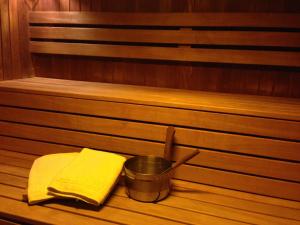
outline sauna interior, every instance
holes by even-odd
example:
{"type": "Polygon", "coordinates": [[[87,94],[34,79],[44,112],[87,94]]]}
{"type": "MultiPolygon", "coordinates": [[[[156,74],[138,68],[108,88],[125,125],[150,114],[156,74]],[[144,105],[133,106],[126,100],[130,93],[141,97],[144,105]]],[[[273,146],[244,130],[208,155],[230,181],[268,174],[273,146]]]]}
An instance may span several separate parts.
{"type": "MultiPolygon", "coordinates": [[[[293,0],[63,0],[0,0],[0,224],[153,224],[186,224],[195,225],[218,224],[300,224],[300,1],[293,0]],[[168,160],[175,164],[197,149],[199,153],[169,174],[172,179],[167,197],[160,199],[161,186],[153,202],[147,203],[131,198],[122,163],[100,202],[66,188],[59,192],[51,186],[57,177],[63,177],[66,168],[73,168],[87,150],[96,155],[86,160],[84,166],[71,169],[72,179],[84,179],[79,189],[84,189],[88,178],[94,174],[98,183],[90,184],[97,190],[103,190],[105,177],[113,177],[113,166],[118,162],[106,160],[97,161],[98,154],[122,158],[122,162],[129,158],[149,155],[166,159],[166,150],[170,151],[168,160]],[[32,201],[32,191],[35,187],[45,198],[32,201]],[[62,156],[70,161],[50,161],[46,164],[46,159],[62,156]]],[[[140,193],[145,191],[142,186],[136,185],[133,190],[140,193]]]]}

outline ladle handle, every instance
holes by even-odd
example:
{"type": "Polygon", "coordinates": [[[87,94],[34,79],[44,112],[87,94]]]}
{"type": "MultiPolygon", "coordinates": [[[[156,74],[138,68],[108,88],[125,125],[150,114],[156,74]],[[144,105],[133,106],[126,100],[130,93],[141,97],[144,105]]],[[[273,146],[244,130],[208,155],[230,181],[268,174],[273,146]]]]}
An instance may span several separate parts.
{"type": "Polygon", "coordinates": [[[164,159],[171,161],[172,151],[173,138],[175,133],[175,131],[174,127],[170,126],[167,128],[166,135],[165,145],[164,154],[164,159]]]}
{"type": "Polygon", "coordinates": [[[172,167],[171,170],[173,170],[184,163],[192,158],[198,154],[199,154],[199,150],[197,149],[194,150],[194,151],[188,154],[175,163],[172,167]]]}

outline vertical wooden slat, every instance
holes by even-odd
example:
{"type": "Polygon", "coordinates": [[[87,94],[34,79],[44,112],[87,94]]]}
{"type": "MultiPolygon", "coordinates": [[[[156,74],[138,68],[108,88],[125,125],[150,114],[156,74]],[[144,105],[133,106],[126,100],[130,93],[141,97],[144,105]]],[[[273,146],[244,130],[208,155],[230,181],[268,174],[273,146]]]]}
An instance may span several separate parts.
{"type": "Polygon", "coordinates": [[[0,80],[3,80],[4,79],[3,66],[3,62],[2,47],[2,25],[1,21],[2,21],[1,17],[2,11],[3,0],[0,0],[0,80]]]}
{"type": "Polygon", "coordinates": [[[69,11],[70,9],[70,0],[60,0],[59,3],[60,7],[60,11],[69,11]]]}
{"type": "Polygon", "coordinates": [[[24,1],[18,1],[18,21],[19,27],[18,25],[19,30],[19,34],[23,34],[19,36],[20,60],[21,74],[22,77],[30,77],[34,75],[34,71],[33,70],[31,56],[29,50],[29,39],[28,26],[29,28],[28,21],[28,12],[29,8],[28,7],[24,1]]]}
{"type": "Polygon", "coordinates": [[[96,0],[91,0],[91,11],[98,11],[98,12],[102,11],[102,1],[96,0]]]}
{"type": "Polygon", "coordinates": [[[78,0],[69,0],[69,5],[70,11],[80,11],[80,1],[78,0]]]}
{"type": "Polygon", "coordinates": [[[13,0],[9,0],[9,6],[10,34],[11,49],[12,55],[12,79],[17,78],[21,78],[21,69],[20,64],[21,60],[20,49],[19,50],[20,44],[20,36],[19,31],[18,16],[17,4],[21,1],[13,0]]]}
{"type": "Polygon", "coordinates": [[[4,80],[8,79],[12,79],[12,65],[11,56],[12,58],[11,49],[10,31],[9,10],[9,2],[8,0],[4,0],[2,1],[1,14],[1,25],[2,31],[1,29],[2,37],[2,41],[3,69],[4,77],[3,75],[4,80]]]}
{"type": "Polygon", "coordinates": [[[91,9],[91,4],[90,0],[80,0],[80,11],[90,11],[91,9]]]}
{"type": "Polygon", "coordinates": [[[300,93],[300,78],[299,74],[295,73],[292,73],[290,77],[289,88],[290,86],[289,95],[289,96],[294,97],[298,97],[299,99],[300,93]]]}

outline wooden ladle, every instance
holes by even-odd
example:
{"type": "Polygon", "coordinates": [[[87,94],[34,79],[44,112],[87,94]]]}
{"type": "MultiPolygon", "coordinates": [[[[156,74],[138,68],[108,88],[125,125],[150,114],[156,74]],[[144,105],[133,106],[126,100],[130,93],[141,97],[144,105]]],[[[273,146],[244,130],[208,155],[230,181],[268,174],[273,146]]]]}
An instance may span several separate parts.
{"type": "Polygon", "coordinates": [[[174,164],[170,167],[166,169],[166,170],[161,173],[162,174],[167,173],[174,170],[175,169],[195,156],[198,154],[199,154],[200,151],[197,149],[195,149],[195,150],[186,155],[182,158],[179,160],[174,164]]]}
{"type": "Polygon", "coordinates": [[[172,155],[172,147],[175,131],[174,127],[170,126],[167,128],[166,135],[165,143],[164,154],[164,159],[169,160],[167,161],[171,161],[172,155]]]}

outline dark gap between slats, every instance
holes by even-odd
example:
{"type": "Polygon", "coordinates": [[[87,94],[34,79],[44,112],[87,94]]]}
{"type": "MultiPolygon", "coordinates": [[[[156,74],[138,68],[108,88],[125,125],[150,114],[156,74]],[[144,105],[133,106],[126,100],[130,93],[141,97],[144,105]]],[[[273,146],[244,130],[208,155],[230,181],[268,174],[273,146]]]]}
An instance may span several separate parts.
{"type": "MultiPolygon", "coordinates": [[[[64,43],[69,44],[67,43],[80,44],[101,44],[117,46],[132,46],[155,47],[171,47],[176,48],[183,44],[171,43],[162,43],[140,42],[134,41],[130,42],[118,41],[84,40],[62,39],[56,38],[58,39],[38,38],[31,38],[31,41],[47,42],[52,41],[50,42],[64,43]]],[[[283,51],[296,52],[300,51],[300,47],[293,47],[271,46],[266,46],[244,45],[230,45],[226,44],[222,45],[218,44],[187,44],[192,46],[191,47],[191,48],[196,49],[209,49],[232,50],[245,50],[268,51],[283,51]]]]}
{"type": "Polygon", "coordinates": [[[96,28],[127,29],[131,29],[138,30],[142,29],[153,30],[178,30],[182,28],[186,28],[194,30],[221,31],[255,31],[272,32],[276,31],[281,32],[299,32],[300,28],[290,28],[278,27],[280,28],[272,27],[263,27],[231,26],[232,27],[226,26],[172,26],[161,26],[139,25],[119,25],[97,24],[73,24],[67,23],[63,24],[41,23],[36,22],[38,23],[29,23],[29,26],[36,27],[67,27],[90,28],[96,28]]]}
{"type": "Polygon", "coordinates": [[[177,44],[159,43],[138,42],[131,42],[113,41],[104,41],[86,40],[77,40],[59,39],[53,39],[35,38],[31,38],[32,41],[47,42],[52,41],[50,42],[64,43],[69,44],[67,43],[84,44],[100,44],[122,46],[140,46],[159,47],[175,47],[179,46],[177,44]]]}
{"type": "Polygon", "coordinates": [[[83,28],[101,28],[120,29],[129,29],[138,30],[142,29],[149,30],[176,30],[180,29],[180,26],[149,26],[129,25],[117,25],[97,24],[67,24],[69,23],[63,24],[58,24],[36,23],[29,23],[29,26],[36,27],[60,27],[83,28]]]}

